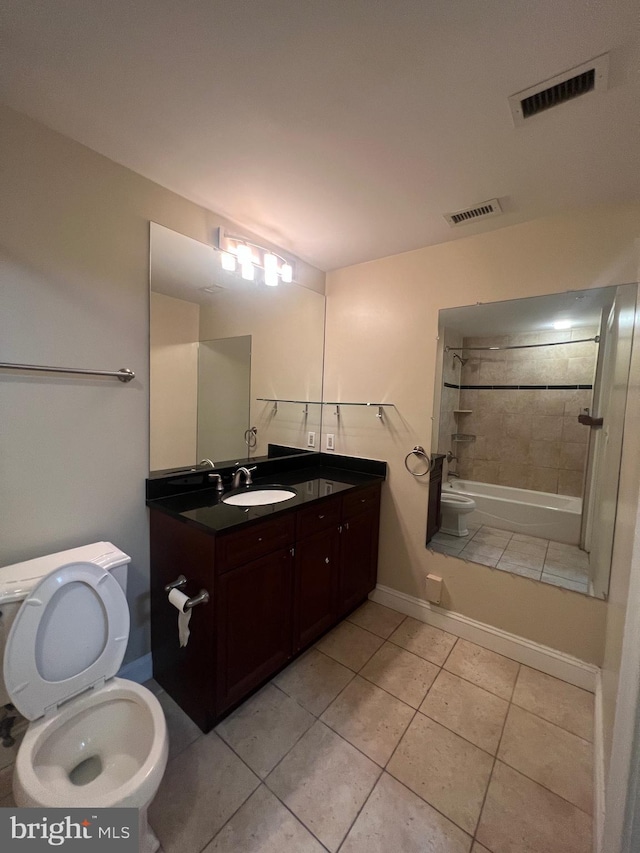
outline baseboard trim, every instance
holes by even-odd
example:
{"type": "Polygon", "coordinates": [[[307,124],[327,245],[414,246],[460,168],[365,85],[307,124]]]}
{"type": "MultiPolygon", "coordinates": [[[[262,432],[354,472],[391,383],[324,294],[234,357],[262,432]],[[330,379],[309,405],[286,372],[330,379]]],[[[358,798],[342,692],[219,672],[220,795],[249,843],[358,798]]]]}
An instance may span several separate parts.
{"type": "Polygon", "coordinates": [[[374,601],[488,649],[511,658],[526,665],[594,693],[596,689],[600,671],[598,667],[561,652],[470,618],[462,614],[446,610],[414,597],[382,585],[377,585],[368,598],[374,601]]]}
{"type": "Polygon", "coordinates": [[[117,674],[118,677],[130,680],[141,684],[152,678],[153,671],[152,660],[152,654],[149,653],[128,663],[121,667],[117,674]]]}
{"type": "Polygon", "coordinates": [[[594,853],[603,853],[603,838],[605,814],[605,783],[603,709],[602,682],[601,673],[598,673],[596,680],[594,716],[594,802],[593,827],[593,847],[594,853]]]}

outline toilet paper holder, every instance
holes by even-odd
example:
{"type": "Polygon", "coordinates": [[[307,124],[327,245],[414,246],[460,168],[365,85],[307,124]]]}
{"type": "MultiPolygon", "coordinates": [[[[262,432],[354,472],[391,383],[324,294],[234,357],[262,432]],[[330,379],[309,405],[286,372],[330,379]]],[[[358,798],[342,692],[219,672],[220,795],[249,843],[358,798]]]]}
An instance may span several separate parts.
{"type": "MultiPolygon", "coordinates": [[[[210,596],[207,590],[201,589],[197,595],[190,598],[185,602],[184,607],[185,612],[199,604],[208,603],[210,599],[210,596]]],[[[177,579],[165,586],[165,592],[168,593],[173,589],[183,589],[187,583],[187,578],[183,575],[179,575],[177,579]]]]}

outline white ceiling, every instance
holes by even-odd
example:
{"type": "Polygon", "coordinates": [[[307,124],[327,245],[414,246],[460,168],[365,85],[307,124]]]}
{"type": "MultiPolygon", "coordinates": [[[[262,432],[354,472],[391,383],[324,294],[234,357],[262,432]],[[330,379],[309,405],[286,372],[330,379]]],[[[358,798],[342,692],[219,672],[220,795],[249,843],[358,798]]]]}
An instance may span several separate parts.
{"type": "Polygon", "coordinates": [[[0,54],[0,100],[110,158],[219,213],[325,270],[513,224],[573,206],[640,199],[640,75],[637,70],[639,17],[635,0],[317,0],[55,0],[3,0],[0,54]],[[609,91],[594,93],[532,118],[524,127],[513,127],[507,97],[609,50],[611,59],[609,91]],[[451,229],[441,215],[497,196],[506,215],[451,229]]]}

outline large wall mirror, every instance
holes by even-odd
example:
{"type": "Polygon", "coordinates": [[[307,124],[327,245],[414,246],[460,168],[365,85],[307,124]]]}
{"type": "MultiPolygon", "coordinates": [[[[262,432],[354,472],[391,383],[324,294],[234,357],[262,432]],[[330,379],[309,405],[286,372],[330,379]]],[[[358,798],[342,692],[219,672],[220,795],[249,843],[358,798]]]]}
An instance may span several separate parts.
{"type": "Polygon", "coordinates": [[[324,295],[293,283],[269,287],[258,281],[245,281],[240,275],[222,271],[218,252],[212,247],[152,222],[150,236],[150,468],[152,472],[192,467],[207,458],[216,464],[266,456],[270,445],[316,451],[320,446],[324,332],[324,295]]]}
{"type": "Polygon", "coordinates": [[[439,314],[439,348],[433,449],[447,455],[442,490],[442,523],[428,548],[603,599],[608,593],[625,410],[638,285],[626,285],[442,310],[439,314]]]}

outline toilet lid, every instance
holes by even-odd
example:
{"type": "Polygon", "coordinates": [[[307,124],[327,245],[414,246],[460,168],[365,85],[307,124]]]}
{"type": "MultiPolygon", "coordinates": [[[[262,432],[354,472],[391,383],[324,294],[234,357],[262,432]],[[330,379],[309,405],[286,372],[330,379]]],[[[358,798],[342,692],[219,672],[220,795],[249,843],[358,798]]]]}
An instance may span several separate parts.
{"type": "Polygon", "coordinates": [[[93,563],[79,562],[62,566],[42,579],[31,591],[17,613],[8,636],[4,658],[4,675],[7,692],[18,711],[29,720],[34,720],[56,709],[61,703],[115,675],[121,665],[129,634],[129,610],[123,590],[111,574],[93,563]]]}

